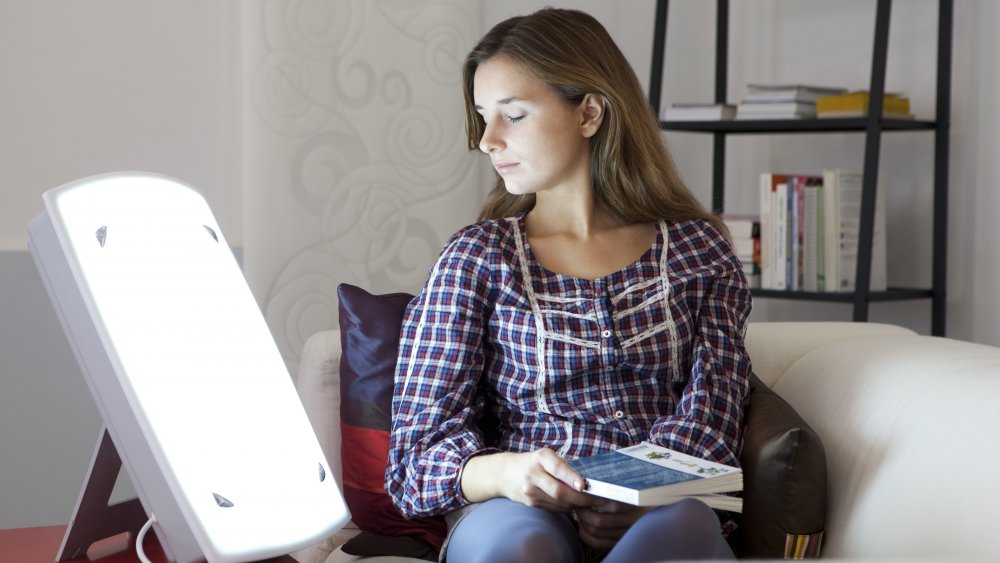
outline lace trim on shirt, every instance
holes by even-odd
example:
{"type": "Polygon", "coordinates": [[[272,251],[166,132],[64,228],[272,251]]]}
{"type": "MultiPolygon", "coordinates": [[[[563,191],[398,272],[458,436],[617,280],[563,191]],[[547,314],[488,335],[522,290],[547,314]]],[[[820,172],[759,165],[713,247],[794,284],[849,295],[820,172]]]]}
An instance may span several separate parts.
{"type": "Polygon", "coordinates": [[[663,291],[663,298],[665,310],[667,313],[667,319],[663,324],[668,331],[670,336],[669,340],[670,344],[670,355],[671,361],[669,363],[672,374],[675,381],[680,379],[679,374],[679,362],[678,337],[676,325],[671,314],[670,299],[670,282],[668,274],[668,259],[670,244],[669,233],[664,222],[661,222],[661,229],[664,239],[664,247],[660,256],[660,275],[663,291]]]}
{"type": "Polygon", "coordinates": [[[531,281],[530,272],[523,243],[521,231],[517,217],[507,218],[514,231],[514,237],[523,278],[523,285],[532,310],[536,328],[536,353],[538,372],[534,392],[539,411],[551,415],[544,392],[547,376],[545,361],[545,342],[548,335],[545,328],[542,313],[531,281]]]}

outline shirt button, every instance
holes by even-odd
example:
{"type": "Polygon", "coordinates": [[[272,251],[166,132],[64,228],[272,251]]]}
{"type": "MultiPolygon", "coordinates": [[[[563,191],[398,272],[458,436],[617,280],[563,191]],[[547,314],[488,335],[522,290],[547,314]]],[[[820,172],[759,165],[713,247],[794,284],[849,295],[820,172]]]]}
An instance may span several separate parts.
{"type": "Polygon", "coordinates": [[[618,411],[615,411],[614,416],[615,418],[620,419],[624,418],[624,412],[620,410],[616,410],[618,411]]]}
{"type": "Polygon", "coordinates": [[[605,330],[601,333],[603,338],[609,338],[611,335],[611,331],[609,330],[605,330]]]}

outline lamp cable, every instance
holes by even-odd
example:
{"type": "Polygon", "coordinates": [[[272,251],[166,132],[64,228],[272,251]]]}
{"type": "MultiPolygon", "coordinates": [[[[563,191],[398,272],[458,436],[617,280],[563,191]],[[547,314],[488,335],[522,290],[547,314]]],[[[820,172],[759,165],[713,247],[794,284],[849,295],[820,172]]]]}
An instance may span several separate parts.
{"type": "Polygon", "coordinates": [[[144,537],[152,526],[156,521],[156,516],[151,514],[147,522],[143,525],[138,534],[136,540],[136,553],[141,563],[153,563],[145,554],[143,546],[144,537]]]}

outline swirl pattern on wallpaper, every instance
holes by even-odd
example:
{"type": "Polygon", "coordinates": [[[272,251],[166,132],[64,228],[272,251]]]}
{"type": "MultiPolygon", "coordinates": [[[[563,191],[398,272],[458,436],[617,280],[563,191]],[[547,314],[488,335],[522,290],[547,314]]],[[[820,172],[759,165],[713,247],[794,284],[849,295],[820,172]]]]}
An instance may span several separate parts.
{"type": "Polygon", "coordinates": [[[337,326],[336,285],[347,281],[375,292],[414,291],[421,285],[445,238],[461,225],[474,221],[485,188],[477,184],[479,166],[466,147],[460,83],[462,58],[478,36],[478,7],[461,0],[294,0],[270,3],[262,0],[251,7],[244,34],[249,110],[244,124],[246,201],[245,264],[275,338],[293,374],[304,342],[312,333],[337,326]]]}

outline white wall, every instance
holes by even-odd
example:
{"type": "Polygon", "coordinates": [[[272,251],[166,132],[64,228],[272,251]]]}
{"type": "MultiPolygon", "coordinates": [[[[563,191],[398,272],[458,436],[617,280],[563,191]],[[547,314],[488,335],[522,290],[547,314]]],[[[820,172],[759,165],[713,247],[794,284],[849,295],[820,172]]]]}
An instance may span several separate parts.
{"type": "Polygon", "coordinates": [[[235,84],[238,56],[233,34],[238,32],[238,3],[197,1],[137,3],[126,0],[99,0],[69,3],[50,0],[0,3],[0,65],[4,82],[0,92],[0,172],[3,202],[0,218],[0,250],[26,250],[26,224],[41,211],[41,192],[81,177],[122,169],[147,169],[181,178],[202,190],[233,242],[240,243],[239,112],[240,96],[235,84]]]}
{"type": "MultiPolygon", "coordinates": [[[[248,279],[293,370],[304,338],[335,323],[335,284],[350,281],[377,291],[418,288],[443,238],[474,217],[489,174],[464,147],[457,64],[484,29],[508,16],[551,5],[583,8],[602,20],[647,83],[654,1],[607,2],[603,0],[478,2],[434,0],[418,3],[352,0],[222,2],[97,0],[71,3],[37,0],[0,3],[0,272],[0,452],[0,528],[67,521],[101,423],[26,250],[25,226],[41,209],[41,192],[79,177],[115,169],[148,169],[177,176],[204,190],[230,240],[244,246],[248,279]]],[[[1000,345],[1000,302],[994,290],[1000,262],[991,245],[997,239],[1000,115],[995,109],[1000,77],[993,61],[1000,8],[990,0],[956,2],[952,127],[948,334],[963,339],[1000,345]]],[[[871,0],[757,0],[732,3],[730,100],[737,100],[750,80],[834,83],[863,88],[867,80],[873,11],[871,0]]],[[[930,187],[927,133],[905,133],[884,141],[883,161],[889,173],[891,280],[898,283],[929,280],[929,255],[924,253],[930,187]]],[[[731,208],[753,210],[753,179],[759,171],[793,167],[811,171],[831,164],[860,167],[860,145],[856,135],[730,139],[727,178],[731,208]]],[[[712,94],[713,3],[696,0],[671,1],[664,101],[708,99],[712,94]]],[[[894,7],[888,87],[909,92],[919,114],[928,115],[933,103],[933,0],[909,0],[894,7]]],[[[689,183],[704,202],[709,198],[710,141],[704,135],[670,134],[666,136],[689,183]]],[[[839,305],[760,301],[753,319],[850,318],[849,308],[839,305]]],[[[872,317],[928,331],[926,303],[876,304],[872,317]]]]}
{"type": "Polygon", "coordinates": [[[243,30],[245,108],[243,126],[246,274],[291,370],[296,372],[298,356],[306,339],[316,331],[337,325],[336,285],[347,282],[378,292],[418,290],[445,239],[458,228],[474,220],[485,192],[480,172],[484,159],[470,157],[465,137],[460,82],[460,61],[478,37],[478,5],[464,0],[433,0],[413,3],[348,0],[333,2],[247,2],[243,30]]]}

